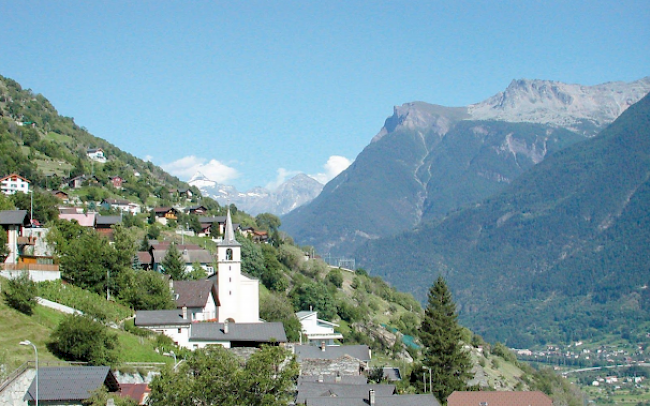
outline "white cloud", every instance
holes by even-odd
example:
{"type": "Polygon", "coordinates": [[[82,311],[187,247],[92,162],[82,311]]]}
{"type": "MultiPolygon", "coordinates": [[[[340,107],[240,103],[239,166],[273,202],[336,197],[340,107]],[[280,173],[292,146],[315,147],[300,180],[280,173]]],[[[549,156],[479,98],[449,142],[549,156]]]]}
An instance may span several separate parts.
{"type": "Polygon", "coordinates": [[[310,176],[318,181],[323,184],[325,184],[335,177],[351,165],[352,161],[342,156],[333,155],[329,157],[328,161],[323,166],[324,172],[319,173],[314,175],[308,175],[310,176]]]}
{"type": "Polygon", "coordinates": [[[209,179],[221,183],[225,183],[239,177],[239,172],[235,169],[228,166],[214,159],[206,162],[206,159],[190,155],[168,164],[160,165],[164,170],[182,179],[188,180],[199,171],[209,179]]]}
{"type": "Polygon", "coordinates": [[[268,183],[265,188],[272,191],[276,189],[283,183],[287,180],[301,172],[295,171],[290,171],[280,167],[277,171],[277,176],[275,180],[268,183]]]}

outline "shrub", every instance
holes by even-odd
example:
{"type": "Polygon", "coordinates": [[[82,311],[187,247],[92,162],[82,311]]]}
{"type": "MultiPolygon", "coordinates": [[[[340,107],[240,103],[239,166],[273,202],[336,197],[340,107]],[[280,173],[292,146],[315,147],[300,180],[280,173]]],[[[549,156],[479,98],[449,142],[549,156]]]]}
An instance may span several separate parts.
{"type": "Polygon", "coordinates": [[[7,282],[7,287],[3,292],[6,301],[9,306],[27,315],[31,315],[36,304],[37,287],[33,281],[29,279],[27,272],[23,272],[21,275],[7,282]]]}
{"type": "Polygon", "coordinates": [[[116,350],[118,339],[117,335],[109,333],[105,326],[88,316],[75,314],[70,315],[63,319],[51,336],[52,341],[50,344],[51,349],[67,360],[87,362],[92,365],[115,365],[118,361],[118,354],[116,350]]]}

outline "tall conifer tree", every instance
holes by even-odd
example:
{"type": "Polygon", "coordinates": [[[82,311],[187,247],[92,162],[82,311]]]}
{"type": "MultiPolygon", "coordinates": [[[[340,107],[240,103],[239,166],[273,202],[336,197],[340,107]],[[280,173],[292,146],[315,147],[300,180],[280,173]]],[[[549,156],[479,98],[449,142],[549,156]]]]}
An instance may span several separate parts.
{"type": "Polygon", "coordinates": [[[457,320],[456,308],[444,279],[441,275],[429,290],[428,297],[428,303],[420,331],[420,337],[424,348],[424,366],[431,369],[432,392],[438,398],[441,403],[445,404],[448,396],[454,391],[466,389],[466,382],[470,378],[471,362],[469,354],[462,349],[461,334],[462,329],[457,320]]]}

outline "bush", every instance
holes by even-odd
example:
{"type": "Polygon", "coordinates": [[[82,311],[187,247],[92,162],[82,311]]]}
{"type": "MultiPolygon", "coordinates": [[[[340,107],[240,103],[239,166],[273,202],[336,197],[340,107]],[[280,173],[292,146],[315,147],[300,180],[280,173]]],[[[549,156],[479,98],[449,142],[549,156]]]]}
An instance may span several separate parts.
{"type": "Polygon", "coordinates": [[[3,292],[6,301],[9,306],[27,315],[32,315],[36,302],[37,288],[35,283],[31,280],[30,280],[27,272],[23,272],[17,278],[11,279],[7,282],[7,287],[3,292]]]}
{"type": "Polygon", "coordinates": [[[50,349],[69,361],[76,361],[87,362],[92,365],[116,365],[118,361],[118,355],[116,348],[118,341],[117,335],[109,333],[105,326],[88,316],[74,314],[64,318],[51,336],[50,349]]]}
{"type": "Polygon", "coordinates": [[[343,277],[342,273],[340,269],[332,269],[328,274],[326,280],[331,283],[338,288],[341,288],[343,283],[343,277]]]}

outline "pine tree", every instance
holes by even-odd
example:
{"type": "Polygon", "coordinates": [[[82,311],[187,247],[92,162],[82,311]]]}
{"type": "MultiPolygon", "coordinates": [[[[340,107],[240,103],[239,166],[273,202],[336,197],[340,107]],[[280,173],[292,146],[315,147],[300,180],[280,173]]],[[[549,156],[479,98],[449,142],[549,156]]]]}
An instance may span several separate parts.
{"type": "Polygon", "coordinates": [[[427,307],[420,331],[420,337],[424,348],[424,366],[431,369],[432,393],[444,404],[452,392],[466,389],[466,381],[470,378],[471,362],[470,356],[463,348],[461,341],[461,333],[462,329],[457,320],[456,308],[444,279],[441,275],[429,290],[427,307]]]}
{"type": "Polygon", "coordinates": [[[186,279],[185,268],[182,262],[182,256],[174,243],[172,243],[166,253],[163,259],[161,264],[163,268],[164,273],[171,276],[173,280],[181,280],[186,279]]]}

